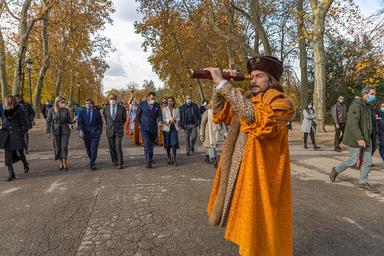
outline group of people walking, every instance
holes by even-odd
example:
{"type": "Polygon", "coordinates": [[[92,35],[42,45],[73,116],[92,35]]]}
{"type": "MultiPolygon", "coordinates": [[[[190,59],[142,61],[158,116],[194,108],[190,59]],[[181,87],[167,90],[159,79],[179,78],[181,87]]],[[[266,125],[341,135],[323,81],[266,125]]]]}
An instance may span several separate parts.
{"type": "MultiPolygon", "coordinates": [[[[191,96],[186,96],[184,105],[178,107],[173,96],[162,99],[161,105],[156,102],[156,96],[155,92],[150,92],[144,100],[140,102],[133,100],[126,106],[118,102],[116,94],[111,93],[107,96],[108,102],[100,111],[95,105],[93,99],[86,99],[84,108],[75,113],[67,105],[66,99],[61,96],[56,97],[53,106],[48,102],[42,107],[42,112],[46,120],[46,130],[47,138],[53,141],[54,159],[59,161],[58,171],[68,171],[68,145],[71,132],[75,124],[79,137],[83,139],[91,170],[96,170],[96,162],[99,144],[105,122],[105,130],[108,141],[110,156],[113,164],[119,169],[124,168],[124,162],[122,140],[124,133],[132,136],[133,144],[144,144],[145,168],[153,168],[153,150],[160,137],[167,154],[168,164],[177,166],[177,151],[180,147],[178,133],[181,128],[185,131],[186,147],[186,154],[191,155],[195,150],[195,144],[198,137],[198,129],[201,125],[200,136],[203,146],[207,148],[206,155],[206,162],[217,166],[217,158],[216,149],[218,142],[218,136],[221,126],[213,123],[212,112],[206,100],[201,107],[192,102],[191,96]]],[[[0,106],[2,125],[0,137],[0,147],[5,149],[5,163],[9,171],[8,181],[15,179],[15,174],[13,170],[13,164],[19,160],[23,161],[25,173],[29,172],[29,165],[25,156],[28,151],[28,130],[32,128],[35,113],[31,105],[23,101],[19,95],[4,97],[4,108],[0,106]]]]}
{"type": "MultiPolygon", "coordinates": [[[[368,183],[368,176],[372,165],[372,156],[378,148],[381,156],[384,162],[384,101],[378,103],[375,108],[376,94],[376,89],[371,87],[365,87],[362,91],[361,95],[356,96],[348,108],[345,102],[344,96],[339,96],[336,103],[331,109],[332,118],[335,128],[334,149],[337,153],[342,151],[340,144],[344,144],[349,146],[349,156],[347,160],[332,168],[330,176],[331,181],[335,182],[338,175],[349,168],[360,169],[359,187],[374,192],[378,191],[368,183]]],[[[304,132],[304,148],[308,150],[307,139],[309,133],[315,150],[320,149],[315,140],[316,126],[316,116],[311,103],[303,112],[302,132],[304,132]]]]}

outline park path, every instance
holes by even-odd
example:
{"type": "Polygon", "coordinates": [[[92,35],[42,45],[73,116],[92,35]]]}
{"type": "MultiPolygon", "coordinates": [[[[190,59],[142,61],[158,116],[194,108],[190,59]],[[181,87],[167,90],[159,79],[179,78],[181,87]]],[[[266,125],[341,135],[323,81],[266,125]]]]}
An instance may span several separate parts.
{"type": "MultiPolygon", "coordinates": [[[[51,146],[40,129],[32,131],[32,148],[28,158],[31,163],[31,173],[24,175],[17,164],[17,179],[14,183],[0,182],[0,255],[181,255],[238,255],[236,246],[224,240],[223,229],[209,226],[206,217],[206,206],[215,170],[203,162],[204,149],[197,146],[197,153],[188,157],[181,148],[178,167],[166,166],[164,150],[160,147],[155,148],[155,169],[148,170],[143,167],[143,148],[130,145],[130,140],[124,139],[125,170],[112,169],[106,140],[103,135],[100,147],[98,171],[94,172],[88,170],[86,157],[81,140],[72,134],[70,146],[70,172],[61,174],[52,160],[51,146]]],[[[374,194],[356,188],[358,170],[349,170],[339,176],[338,182],[331,183],[328,177],[331,167],[346,157],[347,151],[336,153],[328,145],[333,133],[318,134],[321,151],[303,150],[300,132],[296,129],[290,136],[294,223],[294,255],[381,255],[384,250],[383,206],[383,186],[384,178],[383,166],[379,159],[375,159],[376,166],[370,176],[370,182],[380,190],[382,194],[374,194]]],[[[4,170],[2,154],[0,156],[0,169],[4,170]]],[[[0,178],[6,177],[3,170],[0,178]]]]}

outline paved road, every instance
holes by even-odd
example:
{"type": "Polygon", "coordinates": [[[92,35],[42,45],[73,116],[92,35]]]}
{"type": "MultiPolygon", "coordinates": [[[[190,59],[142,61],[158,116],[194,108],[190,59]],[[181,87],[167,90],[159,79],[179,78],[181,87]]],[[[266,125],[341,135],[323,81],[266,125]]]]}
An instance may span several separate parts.
{"type": "MultiPolygon", "coordinates": [[[[86,158],[81,141],[75,136],[71,136],[70,159],[70,171],[67,173],[57,172],[57,164],[52,159],[50,145],[41,131],[34,131],[31,137],[32,143],[31,153],[27,156],[31,164],[31,172],[27,175],[22,173],[21,165],[17,164],[16,171],[18,179],[14,182],[0,182],[0,255],[194,255],[238,255],[236,246],[223,240],[223,229],[207,225],[206,205],[215,171],[212,167],[203,162],[203,149],[198,146],[198,152],[188,158],[183,154],[179,156],[180,167],[170,167],[166,165],[164,150],[158,146],[155,151],[155,169],[146,170],[143,165],[143,148],[130,145],[130,140],[125,137],[124,146],[126,168],[122,170],[114,169],[110,163],[106,140],[103,136],[99,157],[99,169],[95,172],[88,170],[86,158]]],[[[341,176],[341,181],[335,184],[329,182],[327,176],[329,167],[344,157],[327,150],[318,152],[302,150],[299,142],[292,138],[291,142],[294,213],[294,255],[383,255],[384,249],[383,196],[359,190],[354,185],[357,173],[353,171],[341,176]]],[[[372,174],[373,180],[378,188],[384,181],[384,173],[378,168],[372,174]]],[[[0,179],[4,179],[6,174],[2,163],[0,179]]],[[[0,161],[4,160],[1,152],[0,161]]]]}

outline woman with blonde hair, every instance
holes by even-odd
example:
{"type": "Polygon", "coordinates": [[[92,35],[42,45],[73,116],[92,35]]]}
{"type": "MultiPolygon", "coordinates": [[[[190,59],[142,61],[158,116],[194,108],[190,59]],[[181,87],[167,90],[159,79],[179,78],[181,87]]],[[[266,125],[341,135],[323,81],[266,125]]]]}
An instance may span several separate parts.
{"type": "Polygon", "coordinates": [[[61,96],[57,96],[55,99],[54,107],[50,109],[48,113],[47,120],[46,131],[48,139],[52,139],[53,143],[55,159],[60,161],[60,165],[59,170],[68,171],[67,156],[68,158],[68,145],[70,134],[70,127],[73,123],[70,112],[66,106],[66,99],[61,96]]]}
{"type": "Polygon", "coordinates": [[[15,175],[13,167],[14,163],[20,160],[23,162],[24,168],[24,172],[28,173],[29,169],[29,165],[26,159],[24,152],[26,148],[24,137],[25,134],[28,130],[28,122],[27,117],[21,107],[17,103],[15,97],[11,96],[6,96],[4,99],[4,112],[2,115],[2,129],[1,136],[5,136],[8,138],[1,138],[6,142],[4,146],[5,164],[8,168],[9,174],[7,181],[11,181],[15,179],[15,175]]]}

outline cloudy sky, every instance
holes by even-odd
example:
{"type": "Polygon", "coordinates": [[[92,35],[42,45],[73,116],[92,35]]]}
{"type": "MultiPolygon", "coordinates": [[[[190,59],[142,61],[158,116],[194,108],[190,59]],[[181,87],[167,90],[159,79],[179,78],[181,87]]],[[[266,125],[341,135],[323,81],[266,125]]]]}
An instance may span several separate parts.
{"type": "MultiPolygon", "coordinates": [[[[116,51],[112,53],[108,61],[110,68],[106,73],[103,82],[105,91],[114,88],[118,89],[123,88],[130,82],[132,81],[142,85],[144,80],[152,79],[157,87],[163,86],[163,84],[152,70],[151,65],[146,61],[150,54],[149,52],[145,53],[141,47],[143,39],[140,35],[135,34],[133,25],[135,21],[139,21],[141,17],[136,11],[138,4],[135,0],[113,0],[116,11],[112,17],[114,21],[113,25],[108,25],[103,34],[111,39],[116,51]]],[[[365,15],[373,14],[382,4],[383,0],[356,0],[365,15]]]]}

